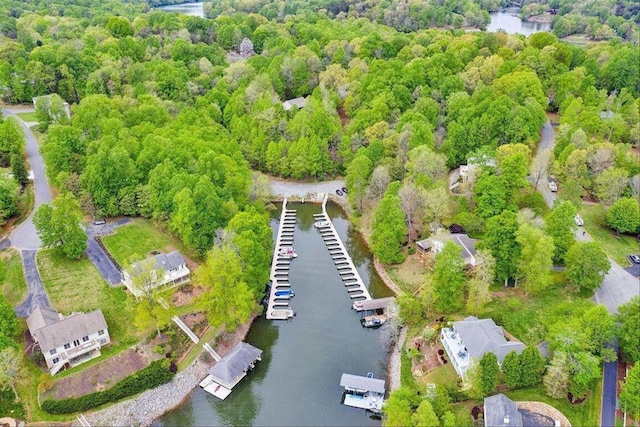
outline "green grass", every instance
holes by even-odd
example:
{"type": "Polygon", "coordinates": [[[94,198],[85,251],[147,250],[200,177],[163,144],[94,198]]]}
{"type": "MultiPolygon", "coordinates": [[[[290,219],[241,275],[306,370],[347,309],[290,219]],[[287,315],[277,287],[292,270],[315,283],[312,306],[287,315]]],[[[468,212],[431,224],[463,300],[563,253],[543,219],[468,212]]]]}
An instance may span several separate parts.
{"type": "Polygon", "coordinates": [[[628,254],[634,254],[638,253],[638,241],[635,237],[628,235],[617,236],[615,231],[611,230],[606,223],[606,212],[603,206],[599,205],[583,205],[580,214],[584,221],[584,227],[589,234],[593,237],[593,239],[599,242],[606,253],[617,263],[626,268],[631,264],[628,258],[628,254]]]}
{"type": "Polygon", "coordinates": [[[583,403],[576,405],[572,404],[566,399],[554,399],[546,395],[544,388],[540,386],[533,388],[509,391],[503,393],[515,401],[537,401],[546,403],[554,407],[563,413],[569,420],[573,426],[595,426],[600,425],[600,412],[602,395],[601,392],[601,383],[598,381],[594,386],[591,393],[583,403]]]}
{"type": "Polygon", "coordinates": [[[103,244],[118,263],[122,266],[141,260],[149,256],[150,252],[155,251],[168,252],[172,250],[179,250],[185,255],[187,252],[182,243],[177,239],[161,231],[149,220],[137,218],[131,223],[118,228],[111,235],[103,237],[103,244]]]}
{"type": "Polygon", "coordinates": [[[23,112],[21,113],[17,113],[16,115],[24,121],[27,122],[38,122],[38,120],[37,116],[35,112],[23,112]]]}
{"type": "Polygon", "coordinates": [[[427,373],[424,380],[425,383],[434,383],[437,385],[456,384],[459,379],[455,370],[455,369],[451,363],[447,363],[427,373]]]}
{"type": "Polygon", "coordinates": [[[497,324],[502,326],[512,335],[527,344],[536,344],[544,338],[547,327],[557,322],[580,314],[593,305],[586,295],[568,293],[563,273],[554,273],[554,283],[548,288],[539,294],[525,296],[521,288],[504,288],[498,284],[492,290],[504,293],[504,297],[495,299],[486,307],[486,313],[480,317],[492,317],[497,324]]]}
{"type": "Polygon", "coordinates": [[[100,308],[108,325],[113,347],[129,346],[148,334],[149,331],[139,331],[133,325],[133,320],[135,316],[135,305],[132,298],[128,297],[122,288],[110,288],[88,259],[74,260],[67,259],[58,250],[52,249],[39,252],[37,256],[37,263],[42,280],[54,308],[64,314],[68,314],[74,311],[82,311],[86,312],[100,308]]]}
{"type": "Polygon", "coordinates": [[[25,419],[25,412],[22,402],[15,402],[15,396],[10,387],[4,390],[0,390],[0,413],[3,416],[8,416],[17,419],[25,419]]]}
{"type": "Polygon", "coordinates": [[[1,261],[0,264],[0,290],[10,304],[15,307],[26,298],[27,291],[27,287],[23,270],[22,260],[20,254],[14,250],[11,249],[3,252],[0,256],[1,261]]]}

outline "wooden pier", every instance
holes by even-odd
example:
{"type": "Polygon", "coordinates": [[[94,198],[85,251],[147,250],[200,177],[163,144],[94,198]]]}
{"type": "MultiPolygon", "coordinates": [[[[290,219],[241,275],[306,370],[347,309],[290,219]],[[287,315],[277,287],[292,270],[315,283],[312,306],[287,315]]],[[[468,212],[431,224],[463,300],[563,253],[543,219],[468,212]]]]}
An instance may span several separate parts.
{"type": "Polygon", "coordinates": [[[289,305],[290,299],[276,296],[277,291],[291,290],[288,275],[291,262],[291,258],[284,255],[282,251],[293,247],[293,237],[296,221],[296,211],[287,209],[287,199],[285,198],[283,202],[279,228],[277,234],[275,245],[270,277],[270,293],[266,311],[266,318],[270,320],[286,320],[296,315],[289,305]]]}
{"type": "Polygon", "coordinates": [[[326,211],[326,205],[329,194],[325,194],[322,205],[322,214],[314,214],[315,223],[322,222],[322,227],[317,227],[320,232],[332,258],[349,296],[354,301],[368,301],[372,299],[363,281],[351,259],[332,222],[326,211]]]}

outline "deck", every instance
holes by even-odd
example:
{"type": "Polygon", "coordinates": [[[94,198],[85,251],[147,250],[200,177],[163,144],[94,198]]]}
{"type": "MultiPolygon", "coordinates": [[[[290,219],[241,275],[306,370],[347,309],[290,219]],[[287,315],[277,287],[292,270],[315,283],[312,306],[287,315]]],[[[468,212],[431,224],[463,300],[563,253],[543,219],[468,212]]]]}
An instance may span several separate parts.
{"type": "Polygon", "coordinates": [[[286,320],[291,318],[296,315],[289,305],[290,299],[284,299],[275,295],[277,291],[291,290],[291,286],[288,277],[290,266],[292,259],[280,252],[284,249],[293,248],[293,238],[296,222],[296,211],[287,209],[287,201],[286,197],[283,201],[279,228],[277,234],[272,263],[270,278],[271,285],[269,298],[266,310],[266,318],[270,320],[286,320]]]}
{"type": "Polygon", "coordinates": [[[206,391],[211,394],[220,399],[223,400],[228,397],[232,390],[229,389],[215,382],[212,376],[208,375],[199,385],[206,391]]]}
{"type": "Polygon", "coordinates": [[[375,412],[381,412],[383,400],[380,396],[372,394],[361,395],[359,394],[353,394],[345,393],[344,401],[343,403],[344,405],[363,409],[368,410],[375,412]]]}
{"type": "Polygon", "coordinates": [[[328,194],[325,194],[322,205],[322,214],[314,214],[314,222],[323,222],[323,227],[316,227],[321,234],[338,272],[344,284],[350,298],[354,301],[368,301],[372,299],[362,279],[338,234],[329,216],[326,211],[326,205],[328,198],[328,194]]]}

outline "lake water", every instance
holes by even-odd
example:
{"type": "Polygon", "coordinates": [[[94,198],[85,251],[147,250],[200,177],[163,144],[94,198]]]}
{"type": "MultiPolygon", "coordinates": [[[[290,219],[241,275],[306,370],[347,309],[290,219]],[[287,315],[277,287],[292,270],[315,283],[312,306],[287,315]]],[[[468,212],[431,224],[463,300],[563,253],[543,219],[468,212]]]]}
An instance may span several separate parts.
{"type": "Polygon", "coordinates": [[[539,23],[523,21],[519,18],[519,14],[520,10],[516,8],[510,8],[502,12],[490,13],[491,20],[486,29],[489,32],[495,32],[499,30],[503,30],[509,34],[514,34],[518,33],[527,36],[539,32],[546,31],[550,31],[550,23],[539,23]]]}
{"type": "MultiPolygon", "coordinates": [[[[221,401],[198,388],[181,408],[165,415],[153,425],[159,426],[262,425],[299,426],[303,425],[368,426],[380,426],[381,420],[362,410],[341,405],[342,389],[339,384],[342,372],[363,376],[372,371],[376,378],[386,378],[386,367],[388,362],[389,324],[377,329],[365,329],[360,324],[360,314],[350,309],[352,303],[340,278],[318,230],[313,227],[313,214],[321,212],[320,204],[288,204],[291,209],[297,209],[297,223],[293,240],[299,257],[292,262],[289,277],[296,295],[292,300],[291,307],[298,314],[290,321],[267,321],[263,316],[255,320],[245,340],[264,351],[262,360],[250,374],[237,385],[227,400],[221,401]]],[[[347,219],[341,211],[332,205],[327,207],[337,230],[370,292],[374,298],[393,295],[375,273],[369,252],[360,237],[350,229],[347,219]]],[[[275,237],[280,211],[272,213],[272,227],[275,237]]]]}
{"type": "MultiPolygon", "coordinates": [[[[502,12],[490,13],[491,21],[487,27],[487,31],[494,32],[500,29],[504,30],[509,34],[514,34],[518,33],[526,36],[543,31],[550,31],[550,23],[538,23],[523,21],[518,16],[519,12],[519,8],[509,8],[502,12]]],[[[159,7],[158,9],[170,12],[177,12],[185,15],[192,16],[204,17],[203,2],[198,2],[194,3],[185,3],[159,7]]]]}

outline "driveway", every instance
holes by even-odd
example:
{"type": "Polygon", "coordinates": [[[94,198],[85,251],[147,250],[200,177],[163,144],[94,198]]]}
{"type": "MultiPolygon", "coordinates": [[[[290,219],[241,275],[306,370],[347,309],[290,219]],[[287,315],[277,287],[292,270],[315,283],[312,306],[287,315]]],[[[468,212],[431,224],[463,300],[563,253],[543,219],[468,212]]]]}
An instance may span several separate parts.
{"type": "Polygon", "coordinates": [[[37,306],[46,307],[51,307],[49,300],[40,278],[35,259],[37,251],[35,250],[22,250],[22,257],[28,290],[28,295],[25,301],[16,308],[16,314],[20,317],[28,317],[37,306]]]}
{"type": "MultiPolygon", "coordinates": [[[[604,278],[600,287],[595,290],[594,299],[596,303],[605,305],[610,313],[614,314],[618,312],[618,307],[627,302],[635,296],[640,294],[640,281],[610,258],[611,268],[604,278]]],[[[548,120],[541,131],[541,141],[535,154],[536,159],[542,156],[550,156],[555,143],[555,137],[553,127],[548,120]]],[[[549,191],[546,173],[541,178],[537,189],[543,196],[545,201],[550,208],[552,206],[557,197],[556,193],[549,191]]],[[[592,237],[581,227],[578,227],[575,237],[577,241],[593,241],[592,237]]]]}
{"type": "Polygon", "coordinates": [[[108,254],[96,239],[96,237],[111,234],[116,227],[132,222],[128,217],[120,220],[110,222],[100,225],[96,225],[92,223],[86,225],[86,233],[88,237],[87,242],[87,249],[84,251],[88,258],[94,265],[106,282],[111,286],[115,286],[121,284],[121,274],[119,269],[108,254]]]}
{"type": "MultiPolygon", "coordinates": [[[[616,359],[616,361],[604,363],[604,370],[602,388],[603,396],[601,410],[601,418],[600,427],[615,427],[616,396],[617,386],[617,372],[618,364],[616,359]]],[[[617,343],[610,347],[615,350],[617,355],[618,348],[617,343]]]]}

